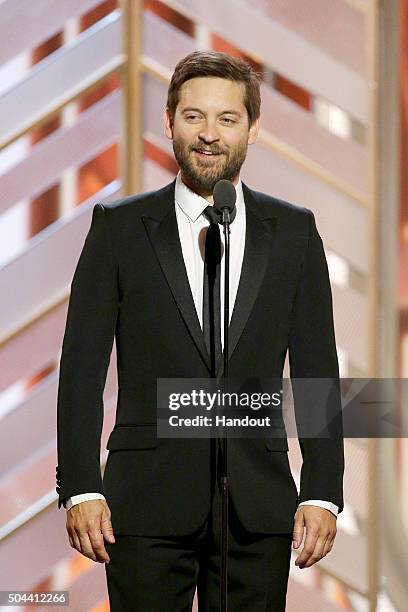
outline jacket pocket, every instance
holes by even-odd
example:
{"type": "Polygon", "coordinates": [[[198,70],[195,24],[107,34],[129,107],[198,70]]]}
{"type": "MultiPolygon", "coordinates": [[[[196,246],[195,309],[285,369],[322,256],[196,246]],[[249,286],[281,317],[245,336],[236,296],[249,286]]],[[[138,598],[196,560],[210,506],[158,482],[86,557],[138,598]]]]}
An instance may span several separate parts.
{"type": "Polygon", "coordinates": [[[158,447],[157,430],[157,424],[146,424],[144,425],[121,425],[115,426],[110,435],[107,442],[106,449],[111,450],[140,449],[152,449],[158,447]]]}
{"type": "Polygon", "coordinates": [[[287,438],[285,437],[265,437],[265,444],[266,448],[270,451],[288,451],[288,445],[287,438]]]}

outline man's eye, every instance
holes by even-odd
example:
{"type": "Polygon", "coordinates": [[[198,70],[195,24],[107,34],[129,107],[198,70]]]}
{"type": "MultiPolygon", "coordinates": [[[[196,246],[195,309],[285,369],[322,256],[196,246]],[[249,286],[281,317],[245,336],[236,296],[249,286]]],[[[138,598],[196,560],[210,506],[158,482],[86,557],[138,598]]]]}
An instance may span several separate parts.
{"type": "Polygon", "coordinates": [[[186,118],[188,120],[193,120],[198,118],[198,116],[196,115],[187,115],[186,118]]]}
{"type": "Polygon", "coordinates": [[[226,123],[231,124],[235,123],[236,122],[232,119],[227,117],[223,117],[225,118],[222,118],[222,121],[226,123]]]}

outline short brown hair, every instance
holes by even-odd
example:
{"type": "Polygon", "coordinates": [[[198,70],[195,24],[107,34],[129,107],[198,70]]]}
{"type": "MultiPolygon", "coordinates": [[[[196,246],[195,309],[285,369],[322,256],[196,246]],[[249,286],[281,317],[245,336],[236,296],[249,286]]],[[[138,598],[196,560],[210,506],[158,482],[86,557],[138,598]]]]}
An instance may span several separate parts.
{"type": "Polygon", "coordinates": [[[211,51],[194,51],[178,62],[172,75],[168,90],[167,106],[172,117],[174,117],[179,98],[179,91],[184,82],[196,77],[218,77],[238,82],[242,82],[245,86],[244,103],[247,111],[250,127],[260,115],[260,106],[261,102],[260,89],[261,75],[254,70],[248,63],[243,60],[221,52],[211,51]]]}

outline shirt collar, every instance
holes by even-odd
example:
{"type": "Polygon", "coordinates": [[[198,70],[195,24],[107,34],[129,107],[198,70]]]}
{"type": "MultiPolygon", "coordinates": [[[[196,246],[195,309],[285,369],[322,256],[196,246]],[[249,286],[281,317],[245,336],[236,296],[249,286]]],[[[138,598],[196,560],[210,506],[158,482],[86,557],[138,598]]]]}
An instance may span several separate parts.
{"type": "MultiPolygon", "coordinates": [[[[191,190],[182,180],[180,171],[179,171],[176,178],[175,191],[175,200],[178,205],[189,218],[195,223],[207,206],[211,204],[204,198],[191,190]]],[[[244,202],[241,177],[240,177],[236,186],[237,197],[236,201],[237,217],[244,208],[244,202]]]]}

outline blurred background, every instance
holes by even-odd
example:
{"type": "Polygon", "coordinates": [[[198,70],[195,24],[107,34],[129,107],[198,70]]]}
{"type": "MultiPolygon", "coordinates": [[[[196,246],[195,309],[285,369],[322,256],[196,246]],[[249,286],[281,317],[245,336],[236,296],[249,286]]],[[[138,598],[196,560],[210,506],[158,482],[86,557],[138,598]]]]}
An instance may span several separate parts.
{"type": "MultiPolygon", "coordinates": [[[[170,142],[163,135],[162,118],[169,78],[178,60],[195,49],[221,50],[247,59],[263,76],[260,138],[249,150],[242,177],[252,188],[313,209],[330,268],[340,369],[343,377],[407,378],[408,369],[408,0],[104,0],[0,0],[0,590],[69,590],[71,610],[109,611],[104,567],[84,557],[70,547],[65,528],[65,509],[57,510],[55,486],[56,446],[56,404],[59,361],[71,280],[90,222],[94,203],[160,187],[172,180],[177,170],[170,142]]],[[[332,552],[316,565],[303,572],[292,563],[287,600],[288,612],[408,611],[408,443],[403,437],[385,439],[346,439],[345,508],[338,518],[338,532],[332,552]]],[[[117,387],[114,348],[105,390],[105,416],[101,459],[102,469],[107,456],[106,441],[113,426],[117,387]]],[[[297,441],[291,438],[289,456],[295,480],[299,478],[301,459],[297,441]]],[[[401,423],[408,418],[401,407],[401,423]]]]}

